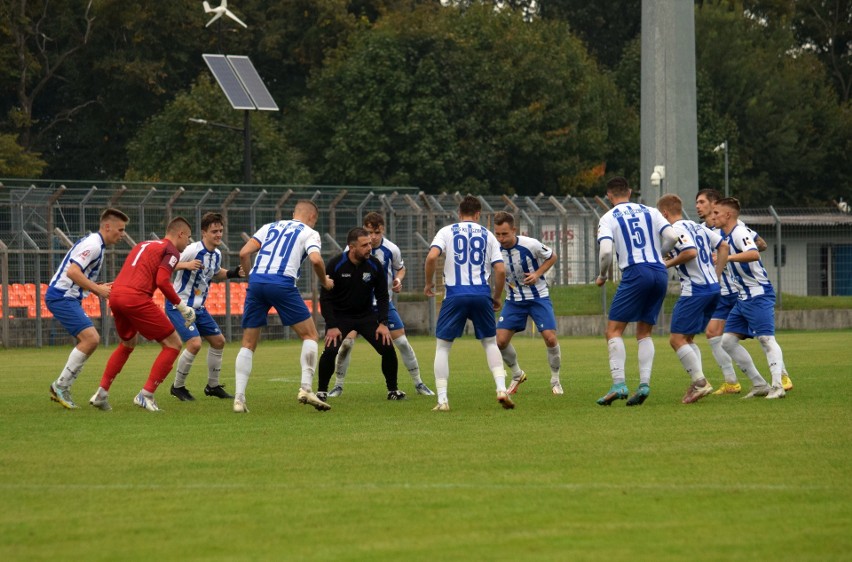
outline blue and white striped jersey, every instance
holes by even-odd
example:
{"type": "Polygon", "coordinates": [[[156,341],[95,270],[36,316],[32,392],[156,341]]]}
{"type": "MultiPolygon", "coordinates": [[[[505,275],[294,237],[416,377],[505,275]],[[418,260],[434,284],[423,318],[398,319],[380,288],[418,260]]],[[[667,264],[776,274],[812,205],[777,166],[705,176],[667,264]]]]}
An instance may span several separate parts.
{"type": "Polygon", "coordinates": [[[173,287],[180,298],[189,306],[197,309],[202,307],[206,301],[212,279],[221,268],[222,255],[218,248],[211,251],[207,250],[203,242],[199,241],[189,245],[181,254],[179,262],[190,262],[194,260],[202,261],[202,268],[197,270],[179,270],[173,283],[173,287]]]}
{"type": "MultiPolygon", "coordinates": [[[[763,294],[774,296],[774,290],[760,259],[746,263],[728,261],[727,267],[729,274],[740,300],[747,300],[763,294]]],[[[726,237],[726,241],[729,245],[729,257],[748,251],[759,251],[754,241],[754,232],[738,223],[726,237]]]]}
{"type": "Polygon", "coordinates": [[[372,254],[382,265],[387,277],[388,290],[389,296],[392,296],[392,286],[395,273],[405,268],[399,247],[388,239],[383,237],[380,246],[372,249],[372,254]]]}
{"type": "Polygon", "coordinates": [[[597,241],[608,239],[613,241],[619,268],[623,270],[633,265],[644,264],[665,268],[663,263],[661,233],[671,226],[656,208],[630,202],[623,202],[610,209],[600,220],[597,237],[597,241]]]}
{"type": "Polygon", "coordinates": [[[445,257],[443,276],[446,289],[446,296],[469,294],[491,294],[489,283],[492,265],[503,261],[499,244],[495,236],[485,227],[475,222],[464,221],[443,227],[436,235],[430,246],[438,248],[445,257]]]}
{"type": "Polygon", "coordinates": [[[672,251],[675,256],[688,249],[695,249],[697,253],[696,258],[675,267],[680,276],[681,296],[687,296],[719,292],[720,287],[712,257],[712,253],[717,250],[723,239],[720,234],[690,220],[684,219],[675,222],[673,226],[678,237],[678,241],[672,251]]]}
{"type": "Polygon", "coordinates": [[[50,282],[46,297],[53,298],[72,298],[80,300],[89,294],[89,291],[85,291],[67,276],[68,267],[73,263],[77,264],[87,278],[95,282],[97,281],[102,262],[105,245],[102,237],[98,231],[84,236],[76,242],[64,257],[59,267],[50,282]]]}
{"type": "Polygon", "coordinates": [[[319,233],[300,221],[293,219],[268,223],[260,228],[253,236],[261,245],[249,275],[249,282],[294,285],[300,274],[301,264],[310,253],[321,252],[321,243],[319,233]]]}
{"type": "Polygon", "coordinates": [[[507,301],[521,301],[542,298],[549,296],[548,286],[543,276],[538,279],[534,285],[530,286],[524,285],[524,278],[526,274],[537,270],[541,264],[553,255],[553,250],[534,238],[523,236],[516,236],[516,244],[511,248],[500,248],[506,268],[507,301]]]}
{"type": "MultiPolygon", "coordinates": [[[[722,296],[724,296],[737,293],[737,288],[735,283],[731,278],[728,266],[723,270],[721,279],[719,281],[721,290],[720,292],[722,296]]],[[[738,219],[737,224],[749,230],[752,234],[752,240],[756,240],[760,237],[757,233],[745,225],[743,221],[738,219]]],[[[707,227],[706,223],[702,223],[702,225],[711,230],[720,233],[725,240],[725,233],[716,227],[707,227]]]]}

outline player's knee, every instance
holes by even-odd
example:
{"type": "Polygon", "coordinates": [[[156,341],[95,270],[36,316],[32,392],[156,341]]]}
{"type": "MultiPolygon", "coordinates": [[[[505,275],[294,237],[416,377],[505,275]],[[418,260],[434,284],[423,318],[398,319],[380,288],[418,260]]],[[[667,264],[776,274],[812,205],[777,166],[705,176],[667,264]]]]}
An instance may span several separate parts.
{"type": "Polygon", "coordinates": [[[558,340],[555,331],[551,330],[544,330],[542,334],[546,347],[554,347],[558,344],[558,340]]]}
{"type": "Polygon", "coordinates": [[[770,348],[774,342],[775,338],[769,335],[763,335],[756,337],[758,341],[764,349],[770,348]]]}
{"type": "Polygon", "coordinates": [[[730,354],[730,353],[734,351],[739,344],[739,338],[731,333],[726,333],[722,335],[721,345],[723,349],[730,354]]]}
{"type": "Polygon", "coordinates": [[[186,348],[188,352],[194,355],[197,355],[201,348],[201,342],[200,338],[192,338],[186,342],[186,348]]]}

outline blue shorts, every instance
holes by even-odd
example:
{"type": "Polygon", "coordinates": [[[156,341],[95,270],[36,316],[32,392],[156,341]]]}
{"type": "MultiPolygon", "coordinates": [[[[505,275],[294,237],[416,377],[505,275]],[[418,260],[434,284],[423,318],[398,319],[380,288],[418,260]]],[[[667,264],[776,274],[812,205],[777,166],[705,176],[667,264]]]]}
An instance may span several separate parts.
{"type": "Polygon", "coordinates": [[[650,325],[655,325],[666,294],[668,282],[668,277],[665,268],[659,268],[635,265],[624,270],[622,280],[618,287],[609,312],[609,319],[618,322],[635,322],[640,321],[650,325]]]}
{"type": "Polygon", "coordinates": [[[267,325],[267,318],[270,308],[275,307],[283,325],[292,326],[311,317],[310,312],[305,304],[298,287],[269,283],[255,283],[249,282],[244,307],[241,325],[242,329],[263,327],[267,325]]]}
{"type": "Polygon", "coordinates": [[[220,334],[221,330],[213,318],[205,308],[195,309],[196,315],[196,319],[194,323],[188,327],[185,326],[185,320],[179,311],[170,303],[166,303],[165,308],[166,314],[184,343],[193,338],[216,335],[220,334]]]}
{"type": "Polygon", "coordinates": [[[88,328],[94,326],[92,322],[83,310],[81,302],[76,299],[63,297],[55,299],[45,299],[45,304],[54,317],[68,332],[72,336],[76,337],[79,333],[88,328]]]}
{"type": "Polygon", "coordinates": [[[760,295],[747,300],[738,300],[727,320],[724,332],[739,334],[751,337],[768,335],[775,336],[775,314],[774,310],[775,300],[774,295],[760,295]]]}
{"type": "Polygon", "coordinates": [[[487,295],[457,295],[445,299],[442,304],[436,326],[436,337],[443,340],[452,341],[462,335],[468,318],[473,322],[476,339],[482,339],[496,336],[496,325],[491,297],[487,295]]]}
{"type": "Polygon", "coordinates": [[[536,327],[539,332],[546,330],[556,330],[556,320],[552,303],[549,297],[520,301],[505,301],[497,322],[497,329],[503,329],[517,332],[526,330],[527,317],[532,317],[536,327]]]}
{"type": "Polygon", "coordinates": [[[718,319],[726,321],[731,311],[735,305],[738,299],[737,293],[731,293],[727,295],[721,295],[715,310],[712,315],[712,319],[718,319]]]}
{"type": "MultiPolygon", "coordinates": [[[[393,302],[389,301],[388,315],[388,319],[387,326],[390,331],[394,331],[404,329],[404,324],[393,302]]],[[[373,310],[378,313],[378,307],[374,305],[373,310]]]]}
{"type": "Polygon", "coordinates": [[[717,306],[720,296],[719,291],[705,294],[697,294],[690,296],[681,296],[675,304],[672,315],[670,332],[674,334],[693,335],[704,332],[717,306]]]}

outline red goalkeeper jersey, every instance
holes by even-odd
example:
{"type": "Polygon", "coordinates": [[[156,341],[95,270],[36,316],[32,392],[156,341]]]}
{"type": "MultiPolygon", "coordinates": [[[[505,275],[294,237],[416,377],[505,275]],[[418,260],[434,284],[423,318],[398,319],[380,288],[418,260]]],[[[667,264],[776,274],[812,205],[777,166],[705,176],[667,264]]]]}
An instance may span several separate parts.
{"type": "Polygon", "coordinates": [[[154,291],[157,287],[157,274],[159,268],[165,268],[170,275],[179,260],[180,255],[175,246],[168,239],[139,242],[127,256],[126,260],[112,286],[112,294],[134,295],[145,295],[149,298],[153,297],[154,291]]]}

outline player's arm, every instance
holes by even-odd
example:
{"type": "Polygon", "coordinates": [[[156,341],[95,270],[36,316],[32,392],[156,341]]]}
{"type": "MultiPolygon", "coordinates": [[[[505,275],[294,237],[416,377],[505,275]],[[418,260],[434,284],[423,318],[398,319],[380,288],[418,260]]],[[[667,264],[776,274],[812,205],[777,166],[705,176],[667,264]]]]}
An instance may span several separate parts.
{"type": "Polygon", "coordinates": [[[524,285],[534,285],[538,279],[543,277],[552,267],[557,262],[557,256],[555,252],[552,252],[550,257],[544,261],[538,269],[533,272],[525,274],[524,285]]]}
{"type": "Polygon", "coordinates": [[[261,247],[261,243],[255,238],[251,238],[244,244],[239,253],[240,265],[246,273],[251,270],[251,258],[261,247]]]}
{"type": "Polygon", "coordinates": [[[402,282],[406,275],[406,270],[404,266],[395,271],[395,272],[391,289],[395,292],[399,293],[401,289],[402,282]]]}
{"type": "Polygon", "coordinates": [[[673,258],[665,260],[666,267],[674,267],[692,260],[697,257],[697,250],[694,248],[687,248],[680,252],[673,258]]]}
{"type": "Polygon", "coordinates": [[[727,264],[729,256],[729,245],[723,240],[716,249],[715,258],[716,262],[715,267],[717,278],[721,279],[724,270],[727,264]]]}
{"type": "Polygon", "coordinates": [[[245,271],[241,265],[238,265],[230,269],[220,268],[214,276],[213,279],[217,281],[221,281],[226,279],[241,278],[246,277],[245,271]]]}
{"type": "MultiPolygon", "coordinates": [[[[435,296],[435,283],[434,281],[437,264],[437,260],[441,253],[441,249],[435,246],[432,246],[426,258],[425,265],[425,281],[424,294],[429,297],[435,296]]],[[[504,275],[504,282],[505,280],[505,273],[504,275]]]]}
{"type": "Polygon", "coordinates": [[[502,303],[501,301],[506,279],[505,266],[504,262],[501,260],[492,263],[493,275],[494,282],[492,298],[492,306],[494,311],[498,311],[502,308],[502,303]]]}
{"type": "Polygon", "coordinates": [[[752,248],[754,249],[747,250],[737,254],[729,255],[727,259],[728,262],[743,263],[747,263],[757,261],[761,258],[759,252],[756,248],[752,248]]]}
{"type": "Polygon", "coordinates": [[[755,232],[754,235],[754,242],[759,252],[764,252],[768,247],[767,242],[755,232]]]}
{"type": "Polygon", "coordinates": [[[79,265],[72,261],[67,270],[66,274],[70,280],[83,289],[104,298],[108,298],[111,290],[111,285],[100,285],[86,277],[79,265]]]}
{"type": "Polygon", "coordinates": [[[599,274],[595,281],[596,285],[600,287],[603,286],[607,279],[612,263],[613,241],[609,238],[603,238],[599,240],[599,274]]]}
{"type": "Polygon", "coordinates": [[[373,275],[373,291],[378,311],[378,322],[387,326],[388,321],[389,307],[389,299],[386,275],[373,275]]]}
{"type": "Polygon", "coordinates": [[[192,260],[184,261],[179,261],[176,265],[174,269],[175,271],[188,270],[192,271],[200,269],[204,266],[201,261],[197,259],[192,260]]]}
{"type": "Polygon", "coordinates": [[[660,234],[662,245],[662,254],[664,255],[670,252],[678,242],[679,238],[674,228],[667,224],[660,232],[660,234]]]}
{"type": "Polygon", "coordinates": [[[314,272],[323,288],[329,291],[333,288],[334,284],[333,280],[327,275],[325,265],[321,257],[319,250],[309,253],[308,257],[311,262],[314,272]]]}

